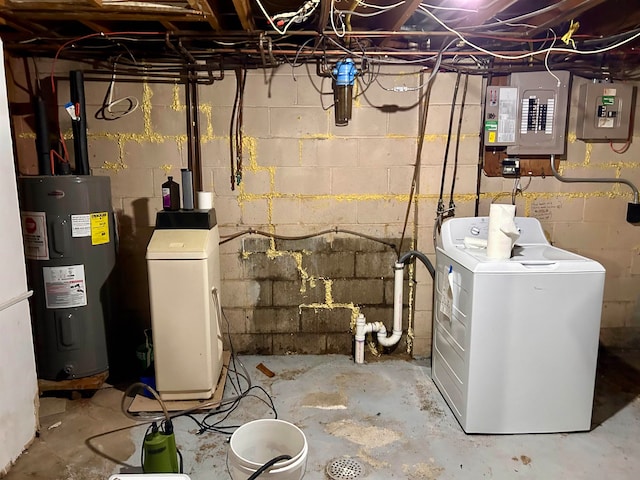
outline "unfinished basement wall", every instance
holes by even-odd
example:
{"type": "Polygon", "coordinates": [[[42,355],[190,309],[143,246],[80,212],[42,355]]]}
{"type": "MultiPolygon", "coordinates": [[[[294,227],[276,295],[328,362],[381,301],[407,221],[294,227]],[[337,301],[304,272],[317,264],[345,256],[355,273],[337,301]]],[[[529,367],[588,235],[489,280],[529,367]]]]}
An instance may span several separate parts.
{"type": "MultiPolygon", "coordinates": [[[[395,244],[400,242],[414,169],[419,115],[419,91],[392,92],[394,86],[418,87],[424,78],[412,67],[384,67],[376,78],[362,77],[353,106],[353,118],[347,127],[334,126],[330,80],[318,78],[314,69],[286,67],[271,71],[248,72],[244,104],[243,178],[233,191],[230,185],[229,125],[236,84],[232,71],[221,81],[199,87],[203,187],[213,192],[222,237],[250,228],[286,236],[303,236],[331,228],[349,230],[395,244]]],[[[221,245],[222,300],[235,349],[242,353],[351,353],[350,327],[358,312],[391,325],[393,249],[379,242],[351,235],[333,233],[299,240],[274,240],[254,235],[233,239],[221,245]]],[[[115,84],[115,98],[134,96],[141,106],[130,115],[110,122],[92,117],[101,105],[109,82],[88,81],[85,86],[89,113],[89,150],[92,173],[111,177],[114,208],[119,214],[121,242],[118,264],[120,283],[118,328],[122,330],[123,348],[130,350],[142,341],[142,329],[150,323],[145,254],[157,211],[161,208],[160,186],[169,174],[180,180],[180,168],[187,167],[184,86],[149,82],[115,84]]],[[[554,244],[596,258],[608,268],[602,337],[608,344],[640,346],[640,285],[640,231],[624,223],[628,192],[617,186],[578,184],[567,186],[552,178],[534,179],[518,200],[518,214],[539,217],[554,244]]],[[[439,74],[430,95],[427,129],[414,207],[411,212],[402,249],[415,248],[434,258],[432,238],[456,74],[439,74]]],[[[455,196],[456,216],[472,216],[475,212],[483,79],[470,76],[460,138],[455,196]]],[[[403,342],[394,352],[430,355],[432,283],[426,269],[420,264],[407,269],[403,342]]],[[[575,140],[575,115],[572,110],[565,174],[578,175],[623,174],[640,183],[640,170],[634,143],[626,154],[614,154],[607,145],[591,145],[575,140]]],[[[35,173],[36,157],[24,76],[24,62],[13,61],[12,114],[21,173],[35,173]]],[[[487,214],[492,199],[508,203],[514,181],[482,177],[479,215],[487,214]]],[[[67,101],[69,65],[59,61],[56,67],[59,105],[67,101]]],[[[456,138],[450,144],[444,201],[448,205],[456,138]]],[[[62,108],[58,108],[63,132],[70,132],[70,120],[62,108]]],[[[50,60],[38,61],[39,72],[50,72],[50,60]]]]}

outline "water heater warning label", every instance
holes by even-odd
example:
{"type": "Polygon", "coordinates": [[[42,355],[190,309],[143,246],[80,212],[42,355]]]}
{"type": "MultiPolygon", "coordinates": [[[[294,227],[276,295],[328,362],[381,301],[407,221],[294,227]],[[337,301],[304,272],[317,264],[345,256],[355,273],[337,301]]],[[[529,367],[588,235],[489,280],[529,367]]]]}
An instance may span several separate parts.
{"type": "Polygon", "coordinates": [[[103,212],[99,213],[91,213],[91,231],[92,245],[97,245],[109,243],[109,219],[108,212],[103,212]]]}
{"type": "Polygon", "coordinates": [[[72,237],[86,237],[91,236],[91,214],[79,214],[77,215],[71,215],[72,237]]]}
{"type": "Polygon", "coordinates": [[[46,307],[50,309],[79,307],[87,305],[87,299],[85,278],[84,265],[73,265],[69,266],[49,267],[43,267],[43,277],[45,288],[46,307]]]}
{"type": "Polygon", "coordinates": [[[48,238],[47,233],[46,216],[45,212],[21,212],[22,222],[22,230],[25,249],[25,256],[27,259],[40,260],[49,260],[48,238]]]}

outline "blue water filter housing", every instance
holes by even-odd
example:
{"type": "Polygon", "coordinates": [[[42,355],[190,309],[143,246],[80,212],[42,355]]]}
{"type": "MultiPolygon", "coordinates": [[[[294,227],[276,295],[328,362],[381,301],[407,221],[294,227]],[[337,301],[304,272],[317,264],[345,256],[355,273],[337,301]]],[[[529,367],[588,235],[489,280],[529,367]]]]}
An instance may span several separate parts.
{"type": "Polygon", "coordinates": [[[354,62],[350,57],[346,59],[338,61],[332,72],[334,76],[334,98],[335,124],[338,126],[346,126],[352,115],[352,91],[356,76],[358,72],[354,62]]]}

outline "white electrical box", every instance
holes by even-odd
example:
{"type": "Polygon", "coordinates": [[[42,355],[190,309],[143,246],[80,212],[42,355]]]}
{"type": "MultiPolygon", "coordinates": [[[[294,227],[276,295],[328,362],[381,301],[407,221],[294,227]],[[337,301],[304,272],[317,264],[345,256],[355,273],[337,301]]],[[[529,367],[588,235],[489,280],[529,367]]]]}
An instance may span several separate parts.
{"type": "Polygon", "coordinates": [[[631,120],[635,102],[635,87],[631,85],[618,83],[587,83],[580,86],[578,106],[578,119],[576,133],[577,138],[581,140],[598,141],[627,141],[630,137],[631,120]]]}

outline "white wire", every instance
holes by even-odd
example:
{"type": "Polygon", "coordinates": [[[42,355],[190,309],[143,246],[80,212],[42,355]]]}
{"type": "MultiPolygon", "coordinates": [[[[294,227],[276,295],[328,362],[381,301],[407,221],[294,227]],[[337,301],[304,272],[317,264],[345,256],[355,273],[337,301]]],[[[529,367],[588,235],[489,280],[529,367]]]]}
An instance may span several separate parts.
{"type": "Polygon", "coordinates": [[[345,35],[346,31],[344,23],[342,23],[342,33],[340,34],[337,29],[335,24],[334,17],[334,6],[335,0],[331,0],[330,7],[330,14],[331,24],[333,29],[335,33],[339,38],[343,38],[345,35]]]}
{"type": "Polygon", "coordinates": [[[374,12],[368,13],[364,13],[358,12],[351,10],[340,10],[336,9],[335,11],[339,13],[343,13],[356,16],[363,17],[371,17],[382,14],[387,13],[387,10],[379,10],[374,12]]]}
{"type": "Polygon", "coordinates": [[[287,32],[285,31],[281,31],[275,24],[271,18],[271,17],[267,12],[262,3],[260,0],[255,0],[257,5],[258,5],[264,15],[273,28],[278,34],[283,35],[287,32]]]}
{"type": "Polygon", "coordinates": [[[562,0],[559,2],[557,2],[542,8],[519,16],[504,20],[496,19],[496,22],[490,24],[486,24],[466,27],[462,28],[463,30],[470,29],[474,29],[480,27],[485,27],[505,25],[509,25],[509,22],[515,22],[526,19],[534,17],[540,14],[545,13],[552,10],[562,4],[566,2],[566,0],[562,0]]]}
{"type": "Polygon", "coordinates": [[[505,23],[505,25],[513,27],[524,27],[533,29],[538,28],[538,26],[530,24],[524,23],[505,23]]]}
{"type": "MultiPolygon", "coordinates": [[[[288,22],[283,31],[285,33],[286,33],[289,27],[294,23],[295,23],[295,19],[303,12],[305,3],[295,12],[293,12],[293,16],[289,22],[288,22]]],[[[316,9],[320,3],[319,1],[315,3],[314,2],[313,8],[309,11],[303,16],[303,20],[306,20],[316,9]]]]}
{"type": "Polygon", "coordinates": [[[361,6],[374,9],[383,10],[383,11],[390,10],[406,3],[406,0],[403,0],[391,5],[379,5],[369,4],[361,0],[356,0],[357,4],[357,6],[361,6]]]}
{"type": "Polygon", "coordinates": [[[104,115],[104,110],[110,114],[115,115],[112,119],[122,118],[136,111],[139,107],[140,102],[135,96],[127,96],[113,101],[113,93],[115,88],[116,76],[116,63],[114,63],[112,77],[108,89],[108,96],[106,105],[103,111],[103,117],[104,115]],[[124,102],[129,102],[130,107],[122,112],[112,112],[112,107],[124,102]]]}
{"type": "Polygon", "coordinates": [[[563,48],[551,47],[528,53],[516,55],[506,55],[497,53],[487,50],[468,40],[458,31],[448,26],[435,15],[426,8],[419,7],[419,9],[431,17],[444,28],[458,37],[463,42],[469,46],[479,51],[497,58],[509,60],[515,60],[527,58],[539,54],[550,52],[573,53],[583,55],[587,55],[603,53],[612,50],[632,41],[640,36],[640,31],[630,37],[613,45],[594,50],[584,51],[571,48],[563,48]]]}
{"type": "MultiPolygon", "coordinates": [[[[551,50],[547,50],[546,54],[545,55],[544,63],[545,67],[549,74],[555,78],[557,82],[557,86],[560,87],[561,83],[562,83],[558,76],[552,72],[550,68],[549,69],[548,59],[551,52],[551,50]]],[[[553,40],[551,44],[551,49],[553,48],[557,40],[557,36],[554,30],[550,28],[549,29],[553,35],[553,40]]]]}
{"type": "Polygon", "coordinates": [[[470,9],[458,7],[445,7],[427,4],[425,3],[421,3],[420,7],[421,6],[428,8],[440,10],[455,11],[467,12],[474,13],[478,13],[479,9],[470,9]]]}

